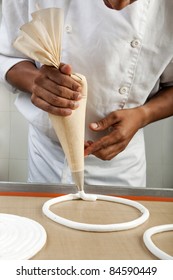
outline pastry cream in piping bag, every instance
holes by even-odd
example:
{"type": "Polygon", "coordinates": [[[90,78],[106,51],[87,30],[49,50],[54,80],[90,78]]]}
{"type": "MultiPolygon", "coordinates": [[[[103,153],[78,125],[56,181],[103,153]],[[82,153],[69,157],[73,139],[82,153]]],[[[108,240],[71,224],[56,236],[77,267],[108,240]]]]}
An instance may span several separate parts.
{"type": "MultiPolygon", "coordinates": [[[[60,63],[61,47],[63,24],[63,13],[62,9],[56,8],[48,8],[46,9],[40,9],[32,14],[32,20],[21,27],[19,36],[14,43],[14,47],[29,57],[43,64],[59,68],[60,63]]],[[[71,115],[65,117],[49,114],[50,119],[64,151],[66,157],[76,185],[82,196],[83,196],[84,180],[84,139],[85,117],[87,93],[87,82],[85,77],[80,74],[71,74],[72,78],[79,82],[82,86],[83,90],[83,97],[79,102],[79,107],[73,111],[71,115]]]]}

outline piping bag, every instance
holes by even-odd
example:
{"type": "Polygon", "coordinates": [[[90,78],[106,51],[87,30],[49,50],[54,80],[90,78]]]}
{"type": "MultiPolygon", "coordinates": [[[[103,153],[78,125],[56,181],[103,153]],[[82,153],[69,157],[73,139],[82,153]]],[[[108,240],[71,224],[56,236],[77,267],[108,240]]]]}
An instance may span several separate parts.
{"type": "MultiPolygon", "coordinates": [[[[60,63],[61,47],[63,24],[63,10],[58,8],[49,8],[45,9],[40,9],[31,14],[32,20],[21,27],[20,32],[14,43],[14,47],[29,57],[42,64],[59,68],[60,63]]],[[[95,196],[91,195],[85,194],[84,189],[84,141],[85,121],[85,117],[87,94],[87,82],[85,77],[80,74],[71,74],[72,78],[79,82],[82,86],[83,89],[79,107],[73,111],[71,115],[65,117],[49,114],[49,117],[62,146],[75,183],[77,187],[79,195],[82,199],[91,200],[96,200],[95,196]]]]}

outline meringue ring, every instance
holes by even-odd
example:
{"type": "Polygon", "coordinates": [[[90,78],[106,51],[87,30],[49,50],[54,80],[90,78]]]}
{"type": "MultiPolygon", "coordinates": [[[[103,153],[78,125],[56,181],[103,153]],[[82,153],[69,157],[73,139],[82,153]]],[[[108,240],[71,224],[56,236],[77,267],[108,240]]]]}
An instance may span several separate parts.
{"type": "Polygon", "coordinates": [[[43,248],[46,243],[47,235],[46,231],[42,225],[34,220],[21,216],[9,214],[0,213],[0,260],[29,260],[34,256],[43,248]]]}
{"type": "Polygon", "coordinates": [[[116,197],[103,195],[90,194],[86,194],[82,193],[82,196],[79,191],[78,193],[65,195],[51,199],[45,202],[42,208],[42,210],[45,216],[46,216],[55,222],[56,222],[67,227],[79,230],[85,231],[100,232],[104,232],[119,231],[134,228],[144,223],[149,217],[149,210],[139,203],[138,202],[123,198],[116,197]],[[51,211],[50,208],[53,205],[62,202],[74,200],[78,199],[92,200],[91,201],[98,199],[99,200],[113,202],[128,205],[133,207],[139,210],[142,214],[142,215],[134,220],[128,222],[112,224],[89,224],[81,223],[69,220],[65,218],[59,216],[51,211]]]}
{"type": "Polygon", "coordinates": [[[154,234],[170,231],[173,231],[173,224],[165,224],[167,225],[163,225],[152,227],[150,228],[145,231],[143,236],[143,240],[145,244],[145,245],[151,253],[157,257],[162,260],[173,260],[173,256],[171,256],[160,249],[155,245],[151,239],[154,234]]]}

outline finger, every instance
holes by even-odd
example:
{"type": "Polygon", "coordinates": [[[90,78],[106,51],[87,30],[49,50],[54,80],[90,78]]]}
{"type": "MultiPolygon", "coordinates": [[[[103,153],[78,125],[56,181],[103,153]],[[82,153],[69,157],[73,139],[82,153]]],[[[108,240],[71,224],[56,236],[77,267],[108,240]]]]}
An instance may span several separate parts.
{"type": "Polygon", "coordinates": [[[85,155],[93,154],[98,151],[102,149],[104,149],[111,145],[116,141],[108,139],[111,137],[107,136],[104,136],[104,137],[95,142],[92,143],[86,148],[85,155]]]}
{"type": "Polygon", "coordinates": [[[67,99],[75,100],[79,100],[83,97],[82,96],[80,92],[73,91],[68,88],[61,86],[51,80],[47,79],[43,79],[42,82],[38,82],[40,83],[36,86],[39,86],[52,93],[56,95],[67,99]]]}
{"type": "Polygon", "coordinates": [[[78,101],[66,99],[58,96],[42,88],[37,88],[37,91],[33,91],[31,98],[32,103],[36,105],[37,107],[37,99],[41,99],[45,101],[47,103],[55,107],[66,108],[73,110],[79,107],[79,103],[78,101]]]}
{"type": "Polygon", "coordinates": [[[84,142],[85,146],[85,147],[89,147],[93,142],[94,141],[89,140],[84,142]]]}
{"type": "Polygon", "coordinates": [[[97,141],[92,143],[85,151],[86,155],[92,154],[102,149],[105,149],[109,147],[109,146],[116,145],[119,143],[123,145],[123,143],[126,143],[127,141],[125,132],[122,130],[120,131],[115,128],[112,132],[105,136],[101,138],[97,141]]]}
{"type": "Polygon", "coordinates": [[[92,130],[97,131],[102,131],[107,129],[111,126],[115,124],[117,122],[116,113],[117,112],[113,112],[111,113],[106,117],[102,119],[99,121],[92,123],[91,122],[89,126],[92,130]]]}
{"type": "Polygon", "coordinates": [[[86,149],[94,142],[90,140],[87,141],[85,141],[84,146],[84,156],[87,156],[88,155],[86,151],[86,149]]]}
{"type": "Polygon", "coordinates": [[[71,109],[67,108],[56,107],[51,105],[51,104],[40,98],[38,98],[34,100],[33,104],[39,108],[45,111],[46,112],[56,115],[61,116],[67,116],[71,115],[72,111],[71,109]]]}
{"type": "Polygon", "coordinates": [[[61,63],[59,67],[60,71],[63,73],[67,75],[71,75],[72,73],[72,69],[70,65],[68,64],[61,63]]]}
{"type": "Polygon", "coordinates": [[[81,92],[82,90],[81,84],[76,81],[69,75],[63,73],[58,69],[54,67],[47,66],[43,65],[40,71],[44,73],[48,78],[57,84],[68,88],[74,91],[81,92]]]}
{"type": "Polygon", "coordinates": [[[110,160],[112,159],[125,149],[125,145],[122,143],[117,143],[116,145],[112,145],[104,149],[101,149],[94,153],[92,154],[99,158],[103,160],[110,160]]]}

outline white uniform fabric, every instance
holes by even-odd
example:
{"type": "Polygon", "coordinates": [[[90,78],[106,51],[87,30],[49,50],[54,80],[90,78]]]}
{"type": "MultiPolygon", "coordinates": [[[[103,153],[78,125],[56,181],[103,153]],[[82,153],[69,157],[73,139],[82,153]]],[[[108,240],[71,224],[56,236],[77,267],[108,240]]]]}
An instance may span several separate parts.
{"type": "MultiPolygon", "coordinates": [[[[144,104],[148,98],[157,93],[160,87],[173,85],[173,31],[173,0],[138,0],[121,11],[110,10],[104,4],[102,0],[48,0],[35,0],[21,1],[5,0],[2,5],[3,11],[3,16],[0,34],[0,76],[3,81],[7,71],[15,64],[23,59],[29,59],[13,48],[12,43],[17,36],[20,26],[31,19],[30,15],[38,5],[42,8],[53,7],[63,8],[65,13],[64,33],[62,47],[61,61],[72,65],[74,71],[86,76],[88,83],[88,96],[86,122],[86,140],[98,139],[103,133],[95,133],[88,129],[88,124],[101,119],[111,112],[119,109],[132,108],[144,104]]],[[[65,159],[59,143],[46,113],[36,107],[31,103],[29,94],[21,92],[15,103],[19,110],[30,122],[29,159],[30,165],[29,180],[39,182],[60,182],[65,176],[70,183],[71,181],[69,173],[64,174],[65,159]],[[36,164],[38,157],[42,159],[44,154],[46,160],[43,165],[36,164]]],[[[131,141],[124,151],[110,161],[103,161],[93,156],[85,158],[85,183],[95,185],[100,184],[142,187],[146,184],[145,148],[142,129],[140,130],[131,141]]]]}

